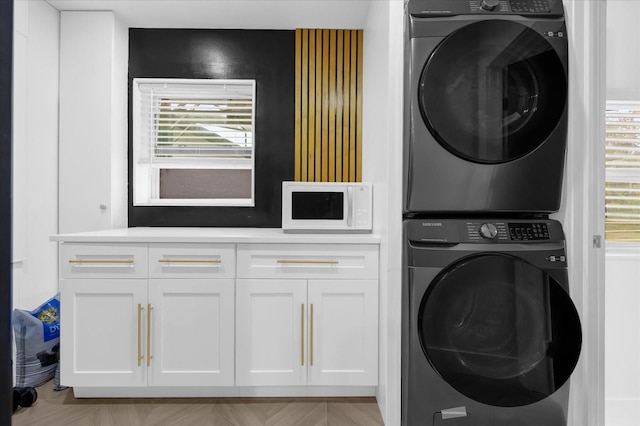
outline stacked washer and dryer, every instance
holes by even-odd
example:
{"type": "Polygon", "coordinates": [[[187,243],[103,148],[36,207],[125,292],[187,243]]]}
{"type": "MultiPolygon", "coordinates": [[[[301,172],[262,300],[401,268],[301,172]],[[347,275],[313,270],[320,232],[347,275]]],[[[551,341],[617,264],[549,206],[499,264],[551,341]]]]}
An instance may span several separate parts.
{"type": "Polygon", "coordinates": [[[404,241],[402,367],[402,426],[566,426],[571,375],[580,355],[582,336],[579,316],[569,293],[565,238],[560,222],[548,218],[561,204],[567,132],[568,46],[562,0],[408,0],[406,18],[405,134],[404,149],[404,241]]]}

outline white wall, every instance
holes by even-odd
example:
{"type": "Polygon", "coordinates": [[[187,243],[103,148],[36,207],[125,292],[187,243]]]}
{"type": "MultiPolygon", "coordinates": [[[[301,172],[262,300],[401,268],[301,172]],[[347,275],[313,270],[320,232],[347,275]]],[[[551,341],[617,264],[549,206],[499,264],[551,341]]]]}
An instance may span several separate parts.
{"type": "Polygon", "coordinates": [[[60,84],[59,233],[65,233],[100,230],[126,226],[127,184],[127,53],[128,33],[126,28],[120,24],[112,11],[80,12],[61,12],[60,84]]]}
{"type": "MultiPolygon", "coordinates": [[[[607,243],[605,289],[605,426],[637,426],[640,422],[640,335],[637,331],[640,324],[640,244],[628,243],[607,243]]],[[[640,2],[624,0],[607,0],[607,9],[606,43],[607,49],[607,99],[640,101],[640,2]]]]}
{"type": "Polygon", "coordinates": [[[49,241],[49,236],[57,233],[58,153],[58,93],[59,13],[43,0],[16,1],[14,15],[14,64],[13,181],[13,304],[15,308],[31,310],[57,293],[57,245],[49,241]]]}
{"type": "Polygon", "coordinates": [[[607,52],[606,58],[607,66],[606,72],[607,92],[607,100],[640,100],[640,1],[628,0],[607,0],[607,13],[606,40],[607,52]]]}
{"type": "Polygon", "coordinates": [[[602,142],[604,135],[604,101],[605,95],[604,66],[605,1],[564,0],[567,21],[569,42],[569,117],[567,159],[565,167],[565,187],[563,205],[557,216],[562,222],[566,235],[569,271],[570,292],[581,319],[583,331],[582,354],[571,379],[571,391],[568,422],[569,426],[604,426],[604,397],[604,248],[593,245],[593,236],[604,235],[604,179],[602,142]]]}
{"type": "Polygon", "coordinates": [[[610,426],[636,426],[640,424],[640,334],[637,329],[640,322],[640,251],[637,245],[628,246],[608,244],[606,260],[606,276],[605,369],[605,425],[610,426]]]}
{"type": "Polygon", "coordinates": [[[382,236],[380,252],[380,322],[379,383],[377,398],[385,424],[389,426],[400,424],[401,306],[402,198],[401,172],[402,166],[402,127],[403,107],[402,103],[403,73],[403,22],[404,2],[400,0],[371,2],[364,30],[364,82],[363,139],[365,146],[363,150],[363,180],[374,182],[374,230],[382,236]]]}

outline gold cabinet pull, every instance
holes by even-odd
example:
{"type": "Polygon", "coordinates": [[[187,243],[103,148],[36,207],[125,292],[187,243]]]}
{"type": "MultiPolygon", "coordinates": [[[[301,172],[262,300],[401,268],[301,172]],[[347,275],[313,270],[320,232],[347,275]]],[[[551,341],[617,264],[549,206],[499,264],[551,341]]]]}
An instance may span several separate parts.
{"type": "Polygon", "coordinates": [[[134,264],[134,259],[71,259],[67,262],[70,264],[115,264],[130,265],[134,264]]]}
{"type": "Polygon", "coordinates": [[[147,362],[147,366],[150,366],[151,360],[154,357],[151,353],[151,312],[154,308],[149,304],[148,303],[147,310],[147,362]]]}
{"type": "Polygon", "coordinates": [[[302,367],[304,364],[304,304],[301,304],[301,322],[300,343],[300,363],[302,367]]]}
{"type": "Polygon", "coordinates": [[[164,258],[162,259],[158,259],[158,262],[168,264],[178,264],[182,263],[199,264],[218,264],[222,263],[222,259],[180,259],[164,258]]]}
{"type": "Polygon", "coordinates": [[[279,264],[318,264],[335,265],[339,263],[337,260],[331,260],[311,259],[278,259],[276,262],[279,264]]]}
{"type": "Polygon", "coordinates": [[[142,330],[142,312],[144,309],[141,304],[138,304],[137,318],[138,322],[138,338],[137,345],[138,353],[137,357],[138,361],[137,362],[139,368],[141,365],[141,361],[145,358],[142,354],[142,336],[141,338],[142,330]]]}
{"type": "Polygon", "coordinates": [[[313,366],[314,336],[313,328],[314,324],[314,316],[313,318],[314,305],[310,303],[310,309],[309,330],[310,335],[309,360],[310,366],[313,366]]]}

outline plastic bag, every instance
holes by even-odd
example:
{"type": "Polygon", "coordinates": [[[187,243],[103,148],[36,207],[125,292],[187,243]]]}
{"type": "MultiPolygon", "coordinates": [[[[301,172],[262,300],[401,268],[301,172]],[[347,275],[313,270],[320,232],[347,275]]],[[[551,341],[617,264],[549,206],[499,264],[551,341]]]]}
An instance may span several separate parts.
{"type": "Polygon", "coordinates": [[[15,309],[13,313],[12,320],[16,345],[16,387],[37,387],[54,377],[59,360],[60,334],[59,317],[60,309],[59,294],[52,298],[31,312],[25,310],[15,309]]]}

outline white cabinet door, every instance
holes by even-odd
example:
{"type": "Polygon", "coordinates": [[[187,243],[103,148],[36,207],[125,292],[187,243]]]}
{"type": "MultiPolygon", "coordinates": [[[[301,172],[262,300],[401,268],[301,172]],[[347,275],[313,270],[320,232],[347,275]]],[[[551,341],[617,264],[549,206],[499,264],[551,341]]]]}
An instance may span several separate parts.
{"type": "Polygon", "coordinates": [[[149,284],[150,329],[151,333],[148,385],[153,386],[232,386],[234,381],[234,279],[150,279],[149,284]]]}
{"type": "Polygon", "coordinates": [[[309,385],[377,385],[378,381],[378,286],[376,280],[310,280],[308,286],[308,303],[310,312],[309,327],[309,385]]]}
{"type": "Polygon", "coordinates": [[[60,284],[62,313],[61,320],[61,383],[68,386],[146,386],[146,373],[144,347],[145,333],[144,320],[147,296],[147,279],[63,279],[60,284]]]}
{"type": "Polygon", "coordinates": [[[302,385],[306,384],[306,354],[305,331],[307,319],[306,304],[306,280],[239,279],[236,283],[236,386],[259,386],[302,385]]]}

